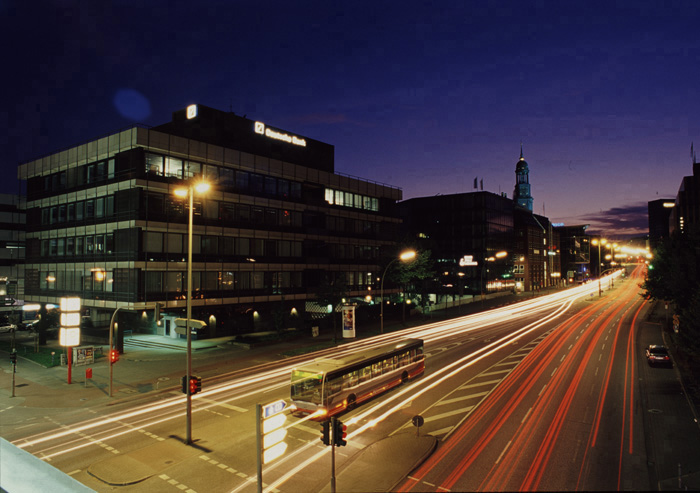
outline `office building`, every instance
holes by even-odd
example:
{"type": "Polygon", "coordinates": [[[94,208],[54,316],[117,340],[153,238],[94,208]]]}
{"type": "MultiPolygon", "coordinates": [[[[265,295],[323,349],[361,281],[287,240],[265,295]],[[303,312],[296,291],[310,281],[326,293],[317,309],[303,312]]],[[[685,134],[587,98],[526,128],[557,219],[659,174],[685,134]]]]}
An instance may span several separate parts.
{"type": "Polygon", "coordinates": [[[19,165],[19,178],[27,181],[26,299],[31,302],[57,303],[62,296],[80,296],[84,313],[98,327],[105,328],[116,309],[131,315],[125,319],[134,329],[174,336],[173,320],[185,316],[187,294],[188,202],[174,195],[175,190],[204,179],[211,184],[211,191],[193,198],[192,318],[207,322],[205,337],[299,326],[315,306],[316,290],[325,276],[344,279],[349,296],[364,296],[377,281],[381,249],[394,246],[400,221],[389,212],[401,197],[401,189],[335,173],[334,146],[231,113],[194,104],[173,114],[172,121],[153,128],[136,126],[19,165]],[[153,325],[154,304],[160,303],[165,317],[161,325],[153,325]]]}

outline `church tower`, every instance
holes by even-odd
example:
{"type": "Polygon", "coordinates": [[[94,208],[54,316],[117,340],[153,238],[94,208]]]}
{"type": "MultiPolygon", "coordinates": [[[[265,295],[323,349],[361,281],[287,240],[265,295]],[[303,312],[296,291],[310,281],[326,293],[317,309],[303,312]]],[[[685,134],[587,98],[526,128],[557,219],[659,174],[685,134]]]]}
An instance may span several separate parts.
{"type": "Polygon", "coordinates": [[[522,144],[521,142],[521,149],[520,158],[516,165],[516,185],[514,191],[513,199],[517,205],[527,209],[532,212],[533,210],[533,198],[531,195],[531,188],[529,182],[529,172],[528,163],[524,160],[522,144]]]}

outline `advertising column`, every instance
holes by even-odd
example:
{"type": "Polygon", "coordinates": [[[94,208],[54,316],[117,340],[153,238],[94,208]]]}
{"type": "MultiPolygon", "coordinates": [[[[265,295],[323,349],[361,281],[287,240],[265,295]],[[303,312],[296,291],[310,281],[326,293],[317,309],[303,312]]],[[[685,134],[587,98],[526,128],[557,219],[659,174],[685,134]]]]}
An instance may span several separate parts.
{"type": "Polygon", "coordinates": [[[355,338],[355,313],[356,305],[345,305],[342,307],[343,331],[343,338],[355,338]]]}

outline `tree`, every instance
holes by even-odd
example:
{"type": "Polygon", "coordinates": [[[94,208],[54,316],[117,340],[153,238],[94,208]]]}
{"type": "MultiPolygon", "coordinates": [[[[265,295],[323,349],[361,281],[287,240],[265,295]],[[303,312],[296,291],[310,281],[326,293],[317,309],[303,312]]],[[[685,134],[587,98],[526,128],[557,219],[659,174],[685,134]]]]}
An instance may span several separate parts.
{"type": "MultiPolygon", "coordinates": [[[[427,302],[425,280],[434,278],[436,274],[430,250],[417,251],[416,257],[412,261],[406,262],[397,262],[392,267],[387,275],[390,279],[401,287],[403,292],[407,295],[413,294],[420,295],[420,302],[423,303],[427,302]]],[[[405,302],[403,302],[402,318],[405,322],[405,302]]]]}
{"type": "Polygon", "coordinates": [[[336,312],[343,301],[347,296],[347,286],[345,278],[341,273],[327,273],[322,279],[316,290],[316,302],[321,306],[332,306],[332,311],[331,316],[333,323],[333,343],[337,343],[336,312]]]}
{"type": "Polygon", "coordinates": [[[34,328],[38,335],[38,345],[46,345],[48,336],[48,330],[53,327],[57,327],[59,320],[59,315],[57,309],[47,310],[46,305],[42,303],[38,313],[40,320],[35,324],[34,328]]]}
{"type": "Polygon", "coordinates": [[[646,278],[641,287],[645,290],[643,294],[646,298],[674,303],[681,321],[682,335],[688,342],[697,341],[700,334],[700,287],[697,281],[700,276],[700,235],[697,229],[681,233],[676,233],[662,242],[653,253],[653,257],[649,265],[646,278]]]}

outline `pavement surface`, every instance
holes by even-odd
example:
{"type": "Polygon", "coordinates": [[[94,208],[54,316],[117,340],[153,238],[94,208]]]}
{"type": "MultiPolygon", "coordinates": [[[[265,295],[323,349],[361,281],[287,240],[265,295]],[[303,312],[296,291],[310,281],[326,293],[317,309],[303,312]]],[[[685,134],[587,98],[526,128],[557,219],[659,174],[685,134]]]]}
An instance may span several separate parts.
{"type": "MultiPolygon", "coordinates": [[[[0,435],[12,425],[3,425],[6,410],[20,412],[24,408],[65,408],[88,407],[101,404],[112,405],[147,396],[156,392],[170,391],[180,387],[180,378],[185,372],[186,341],[153,335],[135,335],[125,342],[125,352],[114,366],[113,397],[109,397],[108,363],[106,356],[89,365],[73,367],[71,384],[67,384],[67,368],[63,366],[45,368],[25,358],[20,350],[15,376],[15,397],[11,397],[12,367],[9,362],[9,353],[0,352],[0,435]],[[86,368],[92,368],[92,378],[86,378],[86,368]],[[173,358],[173,353],[181,353],[183,358],[173,358]]],[[[350,492],[390,491],[438,447],[437,438],[406,433],[384,438],[367,447],[339,471],[336,480],[337,491],[350,492]],[[372,466],[383,463],[381,470],[372,466]]],[[[233,344],[233,337],[192,341],[192,353],[194,373],[206,378],[280,359],[283,351],[332,345],[332,335],[327,334],[316,338],[304,337],[279,344],[248,347],[233,344]]],[[[110,459],[124,462],[117,469],[112,462],[96,463],[90,466],[90,473],[111,485],[123,485],[126,477],[113,475],[115,470],[130,471],[128,482],[139,481],[162,469],[161,460],[184,460],[189,453],[198,453],[197,449],[190,449],[175,440],[168,440],[152,447],[163,447],[158,451],[144,449],[110,459]]],[[[434,313],[433,319],[462,315],[523,299],[523,297],[514,295],[477,306],[461,308],[452,312],[434,313]]],[[[408,325],[416,325],[430,320],[417,317],[408,325]]],[[[402,328],[406,325],[385,326],[385,331],[402,328]]],[[[686,478],[686,485],[695,484],[696,476],[686,478]]],[[[698,426],[697,422],[684,422],[681,426],[698,426]]],[[[61,350],[56,341],[50,341],[55,347],[58,355],[61,350]]],[[[17,333],[19,344],[23,333],[17,333]]],[[[331,491],[329,485],[323,491],[331,491]]],[[[8,338],[5,333],[0,338],[8,338]]],[[[4,487],[0,476],[0,486],[4,487]]]]}

